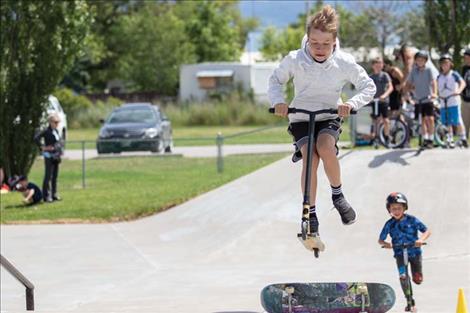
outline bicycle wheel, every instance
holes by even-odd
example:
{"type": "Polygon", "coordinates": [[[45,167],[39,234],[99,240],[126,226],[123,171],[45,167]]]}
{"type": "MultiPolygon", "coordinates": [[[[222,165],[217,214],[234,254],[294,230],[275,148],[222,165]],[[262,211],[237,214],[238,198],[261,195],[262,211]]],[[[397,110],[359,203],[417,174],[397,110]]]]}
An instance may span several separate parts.
{"type": "Polygon", "coordinates": [[[441,147],[447,146],[446,145],[447,141],[447,137],[448,131],[447,127],[441,123],[438,123],[437,125],[436,123],[434,135],[436,143],[441,147]]]}
{"type": "MultiPolygon", "coordinates": [[[[390,141],[388,144],[388,148],[402,148],[408,139],[408,129],[405,123],[399,119],[390,119],[390,126],[389,133],[390,141]]],[[[386,146],[386,143],[384,129],[384,125],[382,122],[379,127],[379,138],[382,145],[386,146]]]]}

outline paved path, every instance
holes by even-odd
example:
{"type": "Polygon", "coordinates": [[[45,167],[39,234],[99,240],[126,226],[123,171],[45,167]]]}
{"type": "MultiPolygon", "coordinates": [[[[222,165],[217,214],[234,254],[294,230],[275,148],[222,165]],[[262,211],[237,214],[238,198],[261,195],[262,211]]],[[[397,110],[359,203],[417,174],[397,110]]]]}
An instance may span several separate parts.
{"type": "MultiPolygon", "coordinates": [[[[378,248],[377,237],[388,216],[384,206],[385,196],[396,189],[407,194],[410,204],[410,213],[419,217],[431,228],[432,235],[424,252],[424,283],[414,289],[421,313],[455,313],[458,287],[463,287],[470,301],[470,160],[470,150],[432,150],[415,157],[413,151],[354,151],[342,159],[344,191],[359,213],[359,221],[351,226],[343,226],[336,211],[331,211],[330,192],[325,176],[320,175],[318,208],[322,235],[328,249],[317,260],[295,239],[299,225],[301,196],[299,189],[300,164],[293,164],[286,158],[165,212],[133,222],[92,225],[18,225],[1,227],[1,253],[17,265],[36,286],[36,307],[38,312],[189,312],[193,313],[262,312],[258,294],[265,285],[276,282],[315,281],[367,281],[388,283],[393,286],[399,298],[392,312],[400,312],[405,305],[402,297],[391,251],[378,248]]],[[[24,306],[24,289],[2,269],[1,276],[1,311],[20,311],[24,306]]]]}
{"type": "MultiPolygon", "coordinates": [[[[108,154],[98,155],[95,149],[85,149],[85,158],[87,159],[99,157],[109,157],[132,156],[156,156],[179,155],[186,157],[217,157],[217,146],[194,146],[192,147],[174,147],[171,154],[160,153],[156,154],[149,152],[140,151],[138,152],[123,152],[119,154],[108,154]]],[[[251,144],[249,145],[223,145],[223,155],[244,154],[262,153],[281,152],[289,152],[294,150],[292,144],[251,144]]],[[[82,159],[82,150],[66,150],[64,158],[76,160],[82,159]]]]}
{"type": "MultiPolygon", "coordinates": [[[[217,150],[217,146],[212,146],[173,147],[173,153],[169,154],[160,153],[156,154],[149,152],[123,152],[119,154],[108,154],[98,155],[96,149],[85,149],[85,158],[87,159],[99,157],[112,157],[145,156],[157,156],[180,155],[187,157],[216,157],[218,152],[217,150]]],[[[286,144],[251,144],[229,145],[223,145],[222,151],[223,155],[246,154],[264,153],[285,152],[293,152],[293,145],[288,143],[286,144]]],[[[74,160],[78,160],[82,159],[82,150],[66,150],[65,153],[64,158],[74,160]]],[[[340,142],[339,146],[348,146],[349,142],[340,142]]]]}

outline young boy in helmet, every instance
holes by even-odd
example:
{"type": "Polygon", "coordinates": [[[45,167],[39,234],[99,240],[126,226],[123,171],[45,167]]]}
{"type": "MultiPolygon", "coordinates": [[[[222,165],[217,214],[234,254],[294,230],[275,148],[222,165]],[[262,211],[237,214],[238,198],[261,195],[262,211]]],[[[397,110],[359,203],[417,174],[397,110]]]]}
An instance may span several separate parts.
{"type": "Polygon", "coordinates": [[[405,91],[413,91],[415,100],[423,100],[419,108],[416,104],[415,111],[415,116],[417,117],[420,109],[423,117],[423,133],[424,143],[426,147],[431,148],[433,147],[434,135],[434,108],[432,100],[433,99],[437,98],[437,85],[436,80],[437,76],[430,67],[426,65],[429,58],[427,51],[419,51],[414,55],[415,64],[408,77],[405,87],[405,91]]]}
{"type": "Polygon", "coordinates": [[[448,147],[452,148],[456,147],[453,140],[453,127],[456,127],[461,143],[464,147],[468,147],[466,136],[461,114],[461,102],[460,95],[467,85],[458,72],[457,72],[452,69],[453,65],[452,58],[449,54],[443,54],[439,60],[440,73],[438,76],[437,81],[440,99],[440,114],[442,123],[448,127],[447,142],[448,147]],[[444,98],[448,98],[447,103],[447,109],[445,103],[444,98]]]}
{"type": "MultiPolygon", "coordinates": [[[[431,234],[428,228],[417,218],[406,213],[408,206],[408,201],[405,195],[399,192],[393,192],[386,198],[386,207],[391,217],[385,224],[380,234],[378,242],[382,247],[390,249],[393,248],[399,275],[401,286],[406,298],[408,287],[407,267],[405,267],[404,252],[402,248],[398,247],[400,245],[414,243],[414,247],[408,249],[408,259],[411,266],[412,278],[413,282],[417,284],[421,284],[423,280],[422,267],[422,254],[421,247],[425,241],[431,234]],[[391,237],[391,243],[386,241],[388,235],[391,237]],[[418,232],[423,234],[418,238],[418,232]]],[[[414,311],[414,299],[413,301],[413,307],[407,307],[405,311],[414,311]]]]}

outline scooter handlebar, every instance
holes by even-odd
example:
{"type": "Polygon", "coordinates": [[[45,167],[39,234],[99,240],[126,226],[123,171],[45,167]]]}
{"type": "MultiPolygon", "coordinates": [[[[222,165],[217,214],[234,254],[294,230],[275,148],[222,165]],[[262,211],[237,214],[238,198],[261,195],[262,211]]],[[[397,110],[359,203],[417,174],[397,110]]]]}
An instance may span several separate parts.
{"type": "MultiPolygon", "coordinates": [[[[406,243],[408,244],[404,244],[392,245],[393,248],[408,248],[415,247],[415,243],[406,243]]],[[[427,243],[425,242],[423,242],[422,245],[427,245],[427,243]]],[[[385,246],[380,246],[383,248],[385,248],[385,246]]]]}
{"type": "MultiPolygon", "coordinates": [[[[288,114],[299,113],[312,114],[316,115],[321,114],[337,114],[339,110],[335,109],[325,109],[313,111],[306,110],[293,107],[289,107],[288,110],[288,114]]],[[[275,109],[273,108],[269,108],[269,113],[275,113],[275,109]]],[[[350,114],[357,114],[357,111],[352,110],[351,109],[350,114]]]]}

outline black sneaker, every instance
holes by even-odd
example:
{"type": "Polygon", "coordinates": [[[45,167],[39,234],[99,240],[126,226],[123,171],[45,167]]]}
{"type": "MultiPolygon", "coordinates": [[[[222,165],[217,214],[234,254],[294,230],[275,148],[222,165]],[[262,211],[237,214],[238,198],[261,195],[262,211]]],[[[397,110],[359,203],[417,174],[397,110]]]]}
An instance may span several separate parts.
{"type": "Polygon", "coordinates": [[[342,223],[345,225],[349,225],[353,224],[356,220],[356,213],[349,203],[346,200],[344,196],[340,196],[335,199],[333,199],[333,204],[334,206],[338,211],[341,217],[342,223]]]}
{"type": "Polygon", "coordinates": [[[468,143],[466,139],[462,139],[461,141],[462,145],[464,148],[468,148],[468,143]]]}
{"type": "Polygon", "coordinates": [[[434,148],[434,145],[432,140],[426,140],[424,145],[426,145],[424,146],[428,149],[430,149],[434,148]]]}

